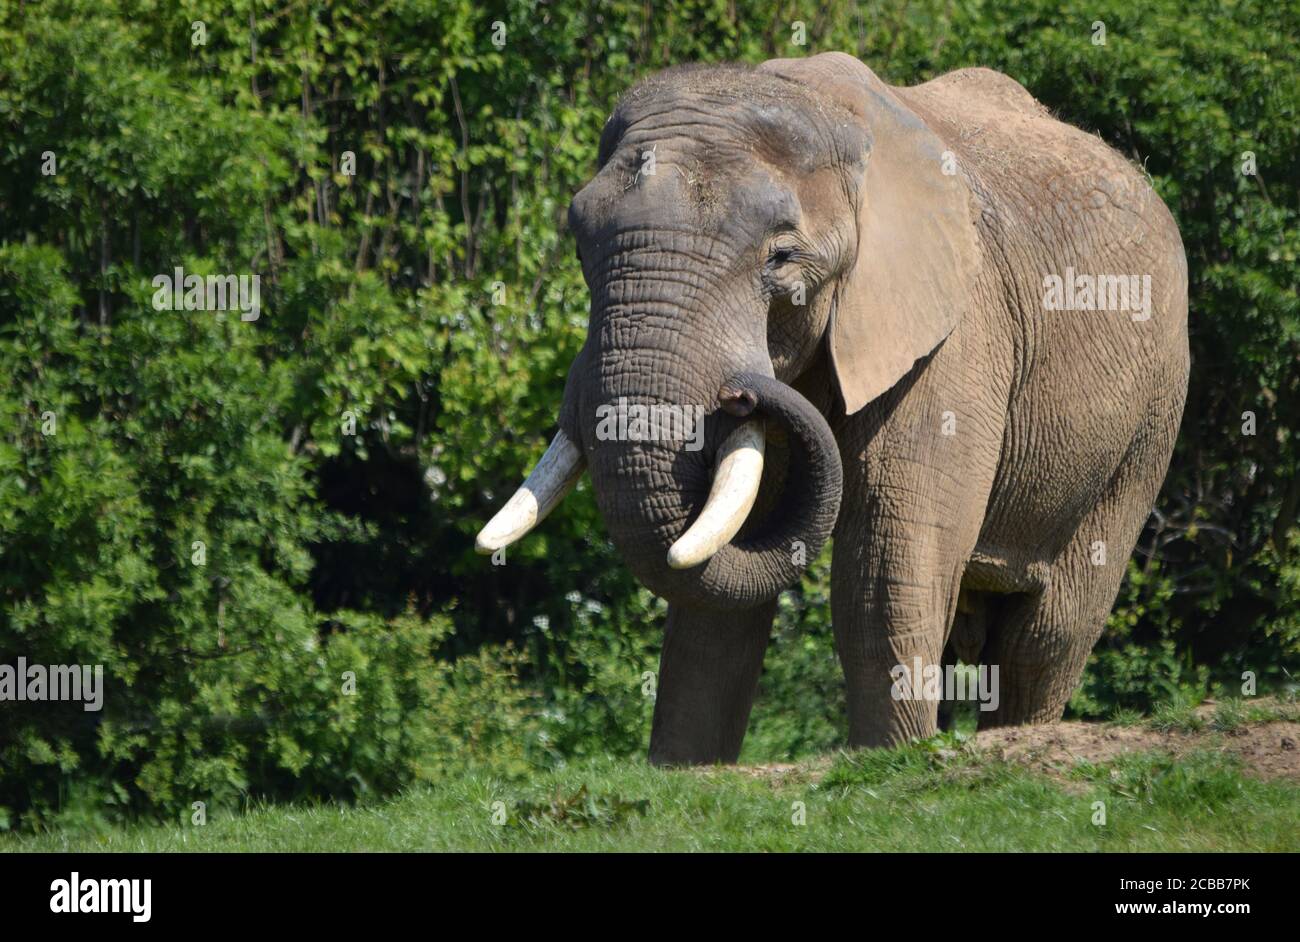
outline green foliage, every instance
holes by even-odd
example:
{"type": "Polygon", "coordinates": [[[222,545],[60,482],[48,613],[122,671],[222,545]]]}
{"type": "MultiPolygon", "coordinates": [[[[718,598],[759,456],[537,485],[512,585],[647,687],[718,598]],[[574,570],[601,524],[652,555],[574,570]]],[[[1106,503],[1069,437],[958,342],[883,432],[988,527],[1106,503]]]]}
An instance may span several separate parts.
{"type": "MultiPolygon", "coordinates": [[[[451,664],[434,660],[433,651],[452,629],[447,618],[392,618],[343,611],[317,617],[302,596],[310,559],[305,545],[322,534],[312,520],[302,465],[276,433],[249,434],[266,406],[266,385],[241,381],[241,352],[213,329],[191,338],[188,351],[156,345],[149,363],[136,372],[143,402],[125,423],[85,408],[94,391],[71,396],[39,362],[65,355],[110,359],[115,348],[69,342],[56,351],[41,348],[38,331],[0,334],[0,366],[16,376],[33,362],[31,399],[3,401],[11,426],[25,429],[24,447],[6,449],[6,487],[13,491],[0,521],[7,619],[0,627],[0,651],[23,653],[32,663],[102,663],[106,680],[103,713],[85,713],[79,703],[5,705],[6,723],[0,734],[0,804],[20,809],[32,825],[142,809],[175,811],[197,800],[217,807],[237,804],[246,793],[292,797],[312,794],[350,798],[437,776],[448,765],[482,756],[518,773],[530,743],[525,694],[517,688],[517,659],[485,649],[451,664]],[[203,411],[204,396],[185,392],[186,381],[213,382],[229,375],[219,410],[203,411]],[[28,402],[56,412],[58,430],[44,436],[28,402]],[[192,566],[193,536],[205,546],[205,564],[192,566]],[[168,364],[202,354],[201,370],[168,364]]],[[[55,305],[64,295],[48,250],[0,248],[5,302],[39,283],[55,305]]],[[[50,315],[48,334],[75,334],[71,311],[50,315]]]]}
{"type": "MultiPolygon", "coordinates": [[[[963,65],[1004,69],[1061,116],[1097,133],[1144,167],[1180,222],[1191,271],[1193,379],[1183,433],[1143,549],[1074,707],[1089,716],[1236,685],[1249,669],[1263,689],[1284,685],[1300,663],[1300,485],[1297,267],[1300,135],[1296,5],[1208,0],[988,3],[830,4],[797,16],[777,1],[594,4],[401,0],[272,8],[260,0],[50,0],[0,4],[0,491],[0,662],[103,663],[107,688],[103,713],[5,703],[0,732],[0,815],[33,823],[77,815],[181,814],[197,799],[224,806],[261,795],[355,797],[485,764],[507,779],[540,765],[643,749],[652,705],[641,675],[655,669],[662,608],[634,585],[608,542],[585,484],[499,567],[473,554],[472,535],[539,456],[553,428],[567,367],[585,336],[586,293],[564,224],[567,201],[591,173],[601,127],[616,98],[638,75],[679,61],[759,60],[836,49],[857,53],[891,81],[913,83],[963,65]],[[179,266],[197,274],[256,273],[262,278],[262,317],[152,308],[152,279],[179,266]],[[1107,23],[1107,45],[1092,44],[1094,20],[1107,23]],[[1243,411],[1256,413],[1257,435],[1242,435],[1243,411]],[[344,671],[357,673],[356,694],[341,693],[344,671]],[[1244,151],[1255,154],[1257,175],[1241,174],[1244,151]],[[504,47],[492,43],[496,20],[508,26],[504,47]],[[790,44],[801,17],[808,45],[790,44]]],[[[788,759],[843,742],[842,686],[833,659],[824,561],[783,602],[746,757],[788,759]]]]}
{"type": "Polygon", "coordinates": [[[574,590],[565,598],[573,607],[571,628],[563,634],[554,631],[545,615],[537,617],[529,637],[529,647],[536,670],[536,680],[546,692],[542,737],[556,759],[595,755],[630,755],[643,753],[647,745],[657,680],[658,642],[643,627],[661,618],[665,605],[643,588],[624,599],[620,608],[609,607],[574,590]]]}
{"type": "Polygon", "coordinates": [[[1086,718],[1108,718],[1123,710],[1150,711],[1163,703],[1188,702],[1194,705],[1208,693],[1210,668],[1195,663],[1190,649],[1178,650],[1177,643],[1182,625],[1171,605],[1175,587],[1172,579],[1154,562],[1144,568],[1130,560],[1126,579],[1103,635],[1091,657],[1088,669],[1068,708],[1071,715],[1086,718]],[[1143,644],[1134,639],[1138,635],[1154,639],[1143,644]]]}
{"type": "Polygon", "coordinates": [[[829,544],[804,574],[798,587],[780,596],[773,638],[765,659],[765,667],[741,757],[742,761],[789,761],[824,753],[843,745],[847,737],[847,715],[843,676],[835,651],[829,601],[829,576],[832,548],[829,544]]]}

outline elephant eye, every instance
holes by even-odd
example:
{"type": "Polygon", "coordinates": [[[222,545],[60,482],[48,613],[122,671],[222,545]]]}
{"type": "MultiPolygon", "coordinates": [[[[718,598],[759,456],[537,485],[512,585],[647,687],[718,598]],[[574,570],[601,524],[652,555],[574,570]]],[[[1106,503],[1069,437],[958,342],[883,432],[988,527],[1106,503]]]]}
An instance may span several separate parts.
{"type": "Polygon", "coordinates": [[[772,249],[769,258],[769,265],[772,267],[778,267],[789,263],[794,257],[795,253],[794,249],[786,247],[778,247],[772,249]]]}

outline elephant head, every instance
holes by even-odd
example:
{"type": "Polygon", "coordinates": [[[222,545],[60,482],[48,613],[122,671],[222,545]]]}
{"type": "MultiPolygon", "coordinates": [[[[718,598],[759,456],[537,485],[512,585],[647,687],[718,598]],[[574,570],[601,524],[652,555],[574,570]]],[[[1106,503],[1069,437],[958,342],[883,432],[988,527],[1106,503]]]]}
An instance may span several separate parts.
{"type": "Polygon", "coordinates": [[[603,129],[597,174],[573,199],[568,218],[592,300],[588,339],[569,372],[556,439],[525,485],[479,535],[478,550],[488,553],[522,536],[554,506],[588,466],[602,515],[619,550],[642,583],[673,603],[714,610],[755,606],[776,596],[820,549],[834,528],[841,491],[840,449],[823,414],[790,386],[826,353],[845,409],[851,415],[888,388],[945,339],[962,315],[977,253],[968,191],[959,178],[942,172],[943,146],[922,120],[856,59],[834,54],[802,60],[775,60],[760,67],[682,67],[652,76],[626,94],[603,129]],[[613,410],[649,406],[703,412],[703,433],[697,437],[600,434],[613,410]]]}

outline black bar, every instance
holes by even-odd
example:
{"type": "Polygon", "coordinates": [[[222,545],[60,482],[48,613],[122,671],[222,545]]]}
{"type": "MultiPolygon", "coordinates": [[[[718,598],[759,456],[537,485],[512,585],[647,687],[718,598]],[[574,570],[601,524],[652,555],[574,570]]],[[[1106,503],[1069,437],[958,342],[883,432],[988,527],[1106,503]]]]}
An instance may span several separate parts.
{"type": "Polygon", "coordinates": [[[1295,915],[1295,856],[1246,854],[1060,855],[812,855],[789,856],[729,855],[726,860],[703,856],[571,855],[563,861],[538,859],[542,855],[284,854],[10,854],[0,858],[5,919],[133,929],[155,927],[211,930],[373,926],[376,916],[422,916],[430,927],[460,917],[487,918],[494,929],[512,919],[537,920],[544,910],[555,913],[540,923],[579,925],[621,899],[631,922],[649,926],[728,899],[716,914],[730,926],[770,918],[856,920],[864,914],[836,913],[833,901],[850,888],[873,910],[871,922],[925,912],[998,920],[998,925],[1040,925],[1045,911],[1064,927],[1133,923],[1180,928],[1193,921],[1224,931],[1262,917],[1272,924],[1295,915]],[[137,922],[131,913],[52,913],[59,880],[70,882],[75,871],[84,894],[88,880],[149,880],[149,919],[137,922]],[[682,897],[672,903],[664,898],[666,879],[682,897]],[[722,894],[712,904],[710,887],[722,894]]]}

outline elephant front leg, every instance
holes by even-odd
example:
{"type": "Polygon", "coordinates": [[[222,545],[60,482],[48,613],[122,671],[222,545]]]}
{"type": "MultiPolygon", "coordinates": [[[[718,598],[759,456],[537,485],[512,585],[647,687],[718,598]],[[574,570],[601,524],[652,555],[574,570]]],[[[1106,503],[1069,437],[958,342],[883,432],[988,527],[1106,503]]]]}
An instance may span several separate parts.
{"type": "Polygon", "coordinates": [[[934,466],[914,463],[879,480],[869,480],[865,471],[854,481],[836,529],[832,570],[832,609],[836,646],[845,675],[850,746],[894,746],[935,734],[943,688],[942,659],[954,615],[965,564],[977,539],[987,483],[973,473],[967,476],[970,485],[934,466]]]}
{"type": "Polygon", "coordinates": [[[833,619],[837,649],[845,676],[851,747],[895,746],[936,733],[939,703],[925,687],[926,672],[940,668],[950,614],[949,594],[955,595],[954,583],[959,577],[959,566],[940,572],[927,562],[866,564],[855,567],[853,558],[842,561],[838,543],[833,566],[833,619]]]}
{"type": "Polygon", "coordinates": [[[668,766],[735,762],[739,755],[771,631],[777,604],[775,600],[752,609],[722,614],[669,606],[659,673],[649,755],[652,765],[668,766]]]}

